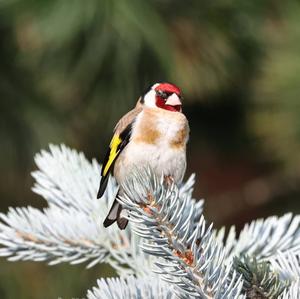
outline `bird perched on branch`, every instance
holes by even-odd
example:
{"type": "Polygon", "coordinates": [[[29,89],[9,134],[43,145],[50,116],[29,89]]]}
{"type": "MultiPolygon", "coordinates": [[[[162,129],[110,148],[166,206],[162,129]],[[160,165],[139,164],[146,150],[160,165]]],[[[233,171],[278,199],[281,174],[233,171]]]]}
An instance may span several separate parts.
{"type": "MultiPolygon", "coordinates": [[[[185,116],[182,112],[181,91],[177,86],[169,83],[156,83],[143,95],[139,98],[135,108],[122,117],[117,124],[114,130],[114,134],[108,151],[103,162],[101,173],[101,180],[97,198],[101,198],[105,191],[111,171],[120,186],[135,166],[149,165],[155,173],[159,176],[164,175],[178,184],[182,181],[186,167],[186,144],[188,140],[189,130],[188,122],[185,116]]],[[[122,213],[122,206],[117,200],[118,195],[123,191],[119,189],[118,193],[106,218],[103,224],[106,228],[116,221],[120,229],[124,229],[128,222],[122,213]]]]}

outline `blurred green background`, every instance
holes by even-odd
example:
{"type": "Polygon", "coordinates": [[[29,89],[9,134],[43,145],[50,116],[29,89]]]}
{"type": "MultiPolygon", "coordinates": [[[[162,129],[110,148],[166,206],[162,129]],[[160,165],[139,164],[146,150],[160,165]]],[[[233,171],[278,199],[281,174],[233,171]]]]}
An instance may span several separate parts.
{"type": "MultiPolygon", "coordinates": [[[[0,5],[0,119],[1,176],[0,183],[1,211],[6,213],[8,206],[44,206],[45,202],[30,191],[33,181],[29,173],[35,169],[33,155],[50,143],[64,143],[85,153],[88,158],[102,159],[114,125],[121,115],[132,108],[143,89],[154,82],[169,81],[181,87],[184,97],[184,110],[190,122],[191,132],[188,154],[188,175],[196,171],[197,179],[194,197],[206,199],[205,211],[207,218],[218,226],[235,224],[239,227],[252,219],[291,211],[298,214],[300,207],[300,37],[300,5],[298,1],[262,0],[243,1],[239,0],[194,1],[156,0],[147,1],[133,0],[68,0],[1,0],[0,5]]],[[[86,290],[94,285],[97,277],[113,274],[110,269],[100,266],[85,271],[83,266],[62,265],[53,267],[29,262],[10,263],[2,259],[0,263],[0,298],[68,298],[85,296],[86,290]]]]}

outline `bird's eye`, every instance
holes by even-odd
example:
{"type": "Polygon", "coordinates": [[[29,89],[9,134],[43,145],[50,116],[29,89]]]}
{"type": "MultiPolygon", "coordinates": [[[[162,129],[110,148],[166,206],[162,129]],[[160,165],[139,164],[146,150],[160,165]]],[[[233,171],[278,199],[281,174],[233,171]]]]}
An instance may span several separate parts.
{"type": "Polygon", "coordinates": [[[163,99],[167,99],[168,98],[168,94],[167,93],[160,90],[158,90],[157,93],[157,95],[163,99]]]}

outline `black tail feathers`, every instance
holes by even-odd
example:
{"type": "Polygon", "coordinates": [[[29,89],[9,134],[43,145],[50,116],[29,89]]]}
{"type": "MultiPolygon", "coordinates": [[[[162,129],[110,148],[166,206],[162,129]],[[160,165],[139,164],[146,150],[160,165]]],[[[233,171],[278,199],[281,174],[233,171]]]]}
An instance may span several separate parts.
{"type": "Polygon", "coordinates": [[[121,215],[122,210],[122,206],[117,200],[118,193],[108,214],[103,223],[104,227],[107,227],[111,225],[116,221],[119,228],[123,230],[124,229],[125,229],[128,223],[128,220],[121,215]]]}

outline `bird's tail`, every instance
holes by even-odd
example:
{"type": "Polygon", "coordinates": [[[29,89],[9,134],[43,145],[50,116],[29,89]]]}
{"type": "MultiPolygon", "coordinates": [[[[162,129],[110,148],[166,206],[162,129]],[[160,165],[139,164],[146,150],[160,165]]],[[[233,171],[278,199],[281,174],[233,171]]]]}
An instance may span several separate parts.
{"type": "Polygon", "coordinates": [[[120,229],[125,229],[128,223],[128,219],[122,217],[122,206],[117,200],[117,199],[119,192],[116,196],[116,197],[108,214],[103,223],[104,227],[107,227],[111,225],[116,221],[117,221],[117,224],[120,229]]]}

